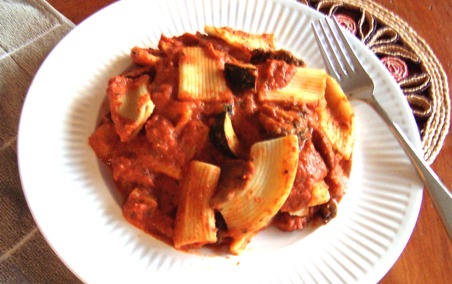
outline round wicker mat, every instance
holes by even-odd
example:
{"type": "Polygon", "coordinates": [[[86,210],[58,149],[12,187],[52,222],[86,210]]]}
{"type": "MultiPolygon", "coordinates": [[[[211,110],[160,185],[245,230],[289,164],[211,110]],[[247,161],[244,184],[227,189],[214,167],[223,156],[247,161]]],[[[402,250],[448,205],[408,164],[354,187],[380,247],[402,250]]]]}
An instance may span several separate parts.
{"type": "Polygon", "coordinates": [[[338,22],[350,31],[378,56],[399,84],[412,110],[419,128],[425,160],[431,164],[441,149],[449,129],[450,115],[450,102],[447,75],[434,53],[422,38],[403,20],[380,5],[369,0],[297,0],[327,15],[335,17],[338,22]]]}

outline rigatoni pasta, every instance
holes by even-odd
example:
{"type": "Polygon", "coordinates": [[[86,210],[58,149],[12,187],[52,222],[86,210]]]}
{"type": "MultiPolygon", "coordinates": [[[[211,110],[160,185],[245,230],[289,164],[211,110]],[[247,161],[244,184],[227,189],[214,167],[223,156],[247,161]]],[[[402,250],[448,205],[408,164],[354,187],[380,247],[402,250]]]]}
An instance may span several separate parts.
{"type": "Polygon", "coordinates": [[[208,56],[203,48],[199,47],[186,47],[181,50],[181,54],[179,56],[179,89],[178,98],[182,100],[187,99],[202,101],[228,101],[231,97],[230,91],[227,87],[222,71],[224,68],[220,62],[208,56]]]}
{"type": "Polygon", "coordinates": [[[234,196],[228,196],[219,191],[216,199],[212,201],[212,206],[220,212],[225,220],[228,227],[228,235],[233,238],[230,248],[230,251],[235,254],[239,254],[244,248],[248,240],[261,229],[267,226],[271,220],[281,208],[288,196],[292,187],[297,169],[298,161],[298,139],[296,135],[289,135],[283,137],[259,142],[253,145],[250,150],[250,158],[253,163],[255,170],[251,177],[249,182],[243,184],[243,188],[236,188],[234,196]]]}
{"type": "Polygon", "coordinates": [[[327,75],[325,94],[325,98],[327,105],[320,113],[321,126],[325,133],[327,135],[333,146],[345,159],[350,159],[353,149],[354,134],[353,111],[346,96],[337,82],[331,77],[327,75]]]}
{"type": "Polygon", "coordinates": [[[235,30],[231,28],[227,27],[221,27],[221,28],[210,26],[205,26],[204,31],[209,35],[213,37],[220,38],[232,46],[236,47],[240,49],[249,51],[258,50],[262,50],[266,51],[275,49],[275,40],[273,34],[259,34],[261,35],[247,33],[239,30],[235,30]]]}
{"type": "Polygon", "coordinates": [[[263,101],[272,101],[310,103],[322,102],[325,98],[326,83],[327,75],[325,71],[320,69],[297,68],[293,77],[287,85],[281,88],[269,90],[260,90],[259,95],[259,99],[263,101]]]}
{"type": "Polygon", "coordinates": [[[179,201],[175,224],[174,246],[179,249],[189,247],[201,247],[202,245],[214,243],[217,241],[214,212],[214,210],[210,205],[210,201],[216,188],[221,171],[219,167],[205,163],[193,160],[189,164],[181,186],[182,191],[179,201]]]}
{"type": "Polygon", "coordinates": [[[132,66],[109,81],[107,91],[109,106],[102,113],[99,124],[89,138],[89,143],[101,161],[110,167],[117,188],[124,198],[123,213],[128,222],[180,250],[191,250],[206,246],[227,246],[232,254],[242,254],[254,235],[271,225],[285,231],[301,230],[317,218],[326,223],[336,215],[336,205],[346,192],[354,140],[354,115],[348,100],[338,84],[323,70],[307,68],[301,59],[287,51],[276,49],[274,34],[253,34],[224,27],[205,26],[205,33],[185,34],[172,37],[162,36],[156,48],[134,47],[131,51],[132,66]]]}
{"type": "Polygon", "coordinates": [[[154,104],[150,98],[149,92],[147,88],[148,81],[148,77],[144,75],[140,78],[136,80],[132,80],[122,77],[116,77],[111,80],[109,85],[117,91],[113,92],[109,92],[109,96],[111,115],[118,134],[123,142],[127,141],[133,138],[138,132],[152,113],[154,108],[154,104]]]}

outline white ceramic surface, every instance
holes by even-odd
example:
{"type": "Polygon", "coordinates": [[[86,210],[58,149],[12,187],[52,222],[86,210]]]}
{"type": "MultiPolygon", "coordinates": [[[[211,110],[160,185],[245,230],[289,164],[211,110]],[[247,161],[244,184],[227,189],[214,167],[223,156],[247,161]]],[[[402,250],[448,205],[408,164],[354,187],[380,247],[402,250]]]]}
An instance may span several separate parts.
{"type": "MultiPolygon", "coordinates": [[[[198,254],[180,252],[138,230],[124,220],[119,203],[107,171],[101,166],[87,143],[87,139],[94,129],[99,107],[104,98],[108,78],[122,71],[130,63],[129,52],[134,45],[155,47],[162,33],[168,36],[203,30],[203,25],[228,26],[254,33],[271,32],[275,34],[279,47],[288,49],[306,61],[310,67],[324,67],[310,25],[311,20],[321,17],[319,13],[292,1],[276,0],[187,0],[135,1],[125,0],[116,3],[97,13],[78,26],[59,43],[42,65],[31,86],[25,102],[20,123],[18,147],[20,171],[24,192],[33,215],[41,231],[56,253],[74,273],[87,283],[142,283],[194,281],[198,283],[305,283],[374,283],[381,279],[399,257],[411,234],[418,216],[422,197],[422,187],[403,152],[387,128],[367,106],[357,102],[353,103],[357,119],[357,136],[350,187],[339,207],[338,216],[325,226],[293,233],[282,233],[275,229],[267,229],[255,237],[241,256],[216,256],[204,251],[198,254]]],[[[353,43],[366,68],[375,81],[377,98],[420,150],[420,139],[410,110],[398,86],[375,56],[358,41],[353,38],[353,43]]]]}

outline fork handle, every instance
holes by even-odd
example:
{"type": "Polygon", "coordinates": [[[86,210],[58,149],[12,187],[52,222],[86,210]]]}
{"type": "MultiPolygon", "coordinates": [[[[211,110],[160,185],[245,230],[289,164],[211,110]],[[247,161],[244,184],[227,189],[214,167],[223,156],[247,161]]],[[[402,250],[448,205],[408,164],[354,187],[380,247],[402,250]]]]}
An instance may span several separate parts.
{"type": "Polygon", "coordinates": [[[446,229],[450,240],[452,240],[452,195],[446,187],[440,180],[423,158],[420,157],[414,149],[413,145],[406,136],[397,124],[391,120],[386,112],[377,101],[374,99],[369,103],[374,109],[383,119],[408,156],[416,170],[419,177],[428,191],[435,207],[441,218],[444,226],[446,229]]]}

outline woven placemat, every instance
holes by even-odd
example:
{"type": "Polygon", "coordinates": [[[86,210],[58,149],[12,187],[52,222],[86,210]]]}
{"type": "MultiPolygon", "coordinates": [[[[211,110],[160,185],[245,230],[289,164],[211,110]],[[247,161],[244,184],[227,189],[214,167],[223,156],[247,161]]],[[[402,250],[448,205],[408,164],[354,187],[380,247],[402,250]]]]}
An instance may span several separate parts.
{"type": "Polygon", "coordinates": [[[450,115],[450,102],[447,76],[442,66],[429,46],[406,22],[380,5],[370,0],[297,0],[327,15],[332,16],[343,26],[351,32],[379,57],[381,61],[387,68],[399,84],[411,108],[419,129],[425,160],[431,164],[441,149],[449,129],[450,115]]]}

